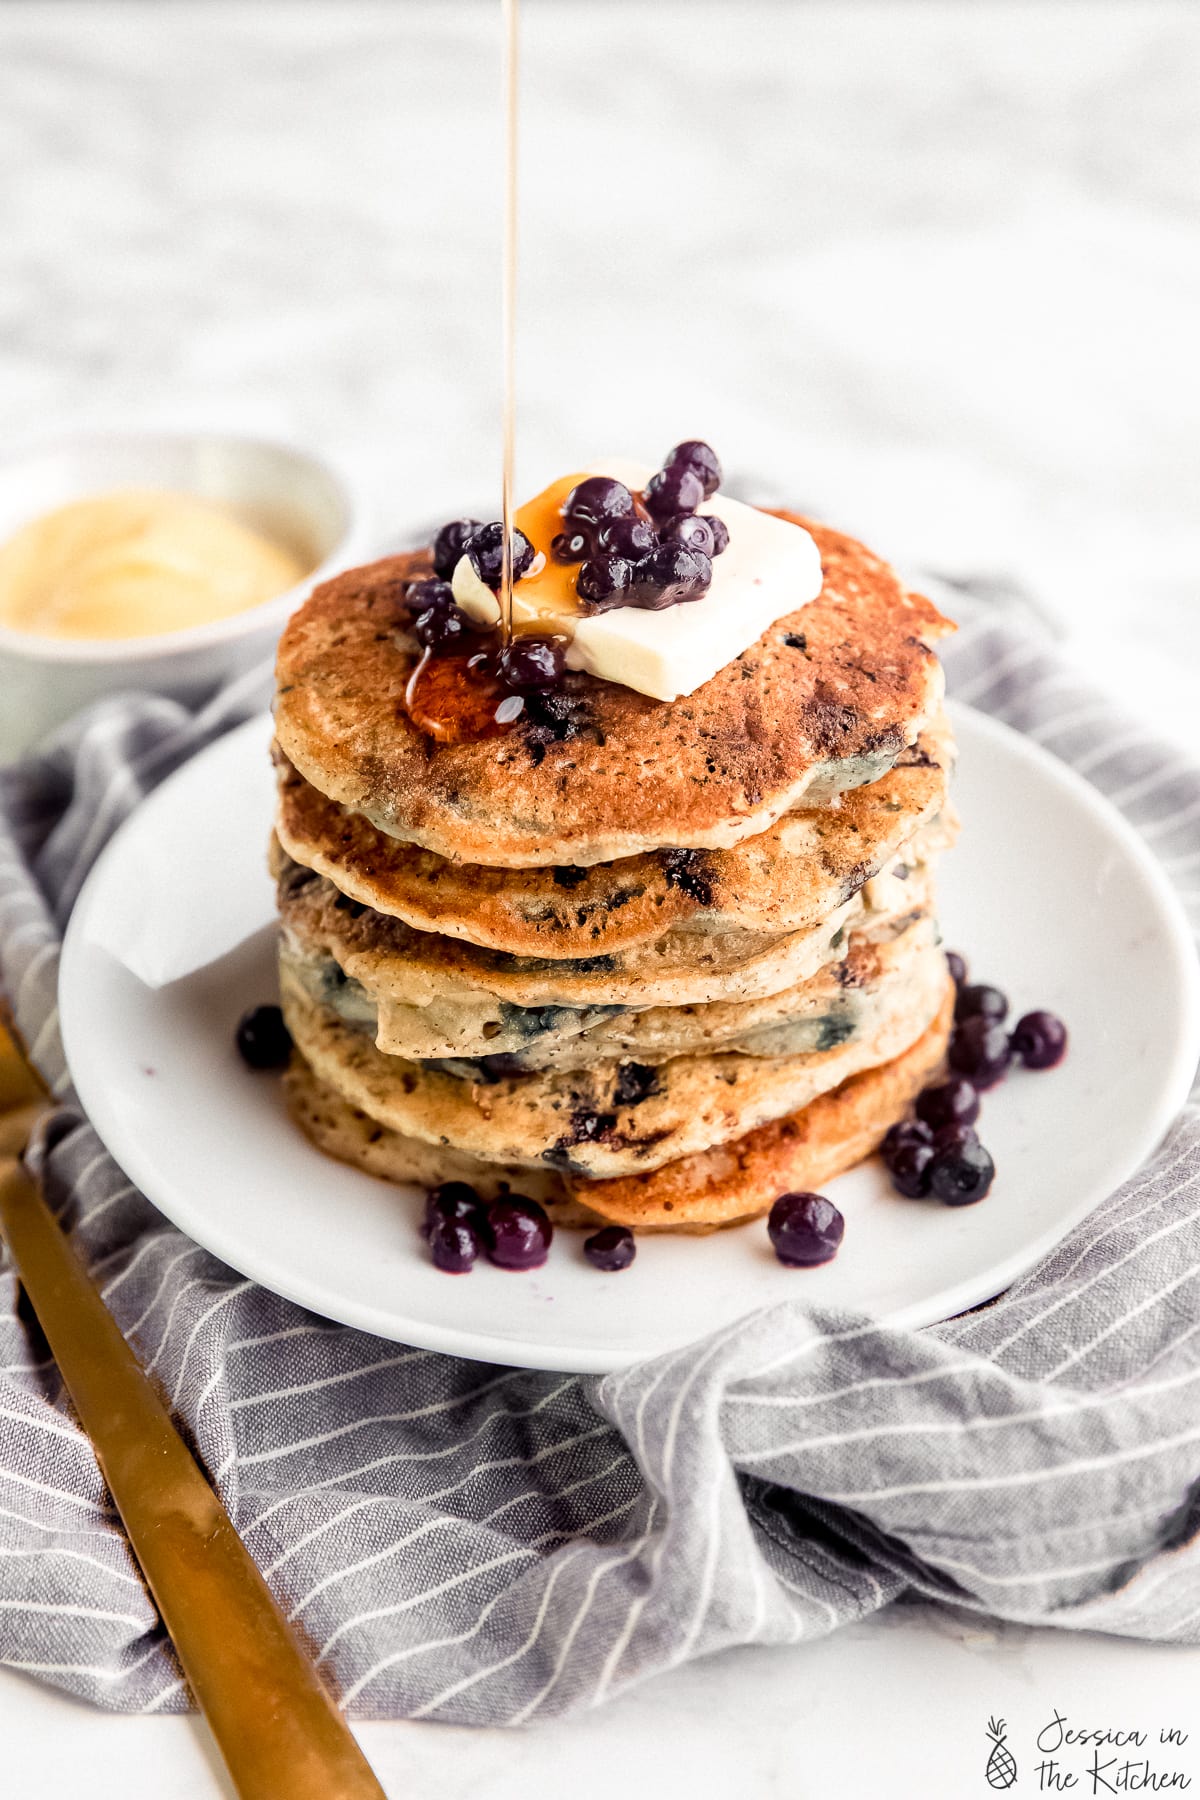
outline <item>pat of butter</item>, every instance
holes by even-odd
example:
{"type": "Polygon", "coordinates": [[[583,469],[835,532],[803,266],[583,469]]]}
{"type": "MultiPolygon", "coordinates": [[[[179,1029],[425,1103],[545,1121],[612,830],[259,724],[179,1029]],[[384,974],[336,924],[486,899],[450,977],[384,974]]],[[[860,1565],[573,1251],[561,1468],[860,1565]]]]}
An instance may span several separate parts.
{"type": "MultiPolygon", "coordinates": [[[[813,601],[821,591],[823,577],[817,546],[807,530],[717,493],[698,510],[718,514],[729,530],[728,548],[713,561],[713,581],[701,600],[678,604],[656,612],[627,606],[596,614],[538,606],[535,583],[525,597],[518,581],[513,594],[514,623],[525,630],[536,626],[570,638],[567,665],[667,702],[692,693],[750,646],[777,619],[813,601]]],[[[493,624],[500,615],[496,599],[465,556],[455,568],[452,585],[457,603],[480,623],[493,624]]],[[[621,461],[598,464],[585,472],[619,479],[635,491],[643,488],[653,471],[648,467],[621,461]]]]}

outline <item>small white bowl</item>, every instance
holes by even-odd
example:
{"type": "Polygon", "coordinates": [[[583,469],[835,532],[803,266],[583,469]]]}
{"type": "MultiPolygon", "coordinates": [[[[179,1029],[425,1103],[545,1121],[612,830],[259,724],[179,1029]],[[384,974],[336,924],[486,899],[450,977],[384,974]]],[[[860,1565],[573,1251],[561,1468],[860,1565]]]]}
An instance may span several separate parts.
{"type": "Polygon", "coordinates": [[[231,617],[173,632],[122,639],[61,639],[0,627],[0,762],[8,759],[91,700],[116,691],[151,690],[194,705],[223,681],[268,657],[286,619],[315,584],[367,555],[366,524],[346,482],[322,458],[284,443],[214,432],[181,433],[130,431],[80,434],[29,445],[0,456],[0,542],[35,517],[78,499],[133,486],[185,492],[220,504],[302,558],[310,571],[297,586],[231,617]]]}

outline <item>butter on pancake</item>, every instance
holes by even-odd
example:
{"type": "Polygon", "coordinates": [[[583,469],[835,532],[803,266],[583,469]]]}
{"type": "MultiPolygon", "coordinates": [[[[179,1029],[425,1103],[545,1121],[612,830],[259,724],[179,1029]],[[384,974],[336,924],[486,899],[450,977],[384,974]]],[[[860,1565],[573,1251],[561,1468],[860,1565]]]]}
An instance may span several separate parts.
{"type": "Polygon", "coordinates": [[[788,514],[809,528],[820,549],[824,578],[821,594],[792,616],[785,616],[692,695],[668,704],[578,672],[502,737],[434,746],[407,715],[403,696],[416,659],[405,636],[404,583],[430,566],[420,555],[391,557],[321,585],[284,631],[277,664],[276,731],[282,750],[304,779],[334,802],[366,816],[380,831],[451,860],[502,868],[542,865],[588,866],[659,849],[725,848],[764,830],[802,802],[813,804],[883,776],[941,705],[942,674],[931,644],[951,628],[928,600],[906,591],[886,564],[854,540],[788,514]]]}

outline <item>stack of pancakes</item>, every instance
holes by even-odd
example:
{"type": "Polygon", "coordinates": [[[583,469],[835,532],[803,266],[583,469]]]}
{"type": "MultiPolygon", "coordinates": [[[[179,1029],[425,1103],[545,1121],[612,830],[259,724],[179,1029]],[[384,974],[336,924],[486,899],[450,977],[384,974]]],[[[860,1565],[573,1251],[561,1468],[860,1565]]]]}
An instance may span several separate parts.
{"type": "Polygon", "coordinates": [[[854,540],[809,524],[821,552],[825,581],[819,599],[783,619],[691,696],[667,704],[579,673],[529,704],[513,730],[475,742],[438,742],[411,723],[403,699],[418,653],[406,631],[405,585],[430,571],[424,556],[391,557],[321,586],[291,622],[280,645],[276,715],[279,809],[272,855],[282,921],[280,969],[284,1013],[296,1047],[286,1086],[296,1121],[329,1154],[399,1183],[466,1179],[486,1198],[511,1190],[539,1200],[560,1223],[613,1221],[643,1229],[704,1230],[763,1214],[783,1190],[816,1187],[871,1152],[944,1058],[953,996],[935,922],[935,863],[954,835],[946,793],[953,751],[933,642],[951,627],[854,540]]]}

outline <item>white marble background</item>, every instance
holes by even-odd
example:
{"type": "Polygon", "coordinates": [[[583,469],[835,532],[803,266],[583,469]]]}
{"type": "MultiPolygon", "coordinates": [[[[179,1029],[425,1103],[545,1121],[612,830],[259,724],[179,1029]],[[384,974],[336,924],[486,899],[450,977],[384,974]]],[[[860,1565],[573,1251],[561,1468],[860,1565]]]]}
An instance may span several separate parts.
{"type": "MultiPolygon", "coordinates": [[[[760,3],[756,0],[526,0],[520,458],[525,489],[603,451],[655,456],[681,435],[707,435],[750,490],[803,502],[912,566],[1012,574],[1032,584],[1088,665],[1182,737],[1194,731],[1200,664],[1200,8],[1135,0],[760,3]]],[[[27,433],[120,422],[223,424],[284,433],[342,456],[372,499],[381,534],[496,502],[498,457],[499,5],[325,0],[246,4],[0,1],[0,445],[27,433]]],[[[581,1800],[621,1787],[671,1800],[743,1791],[798,1800],[929,1795],[943,1766],[966,1796],[992,1706],[1031,1725],[1049,1699],[1121,1723],[1122,1707],[1180,1709],[1196,1688],[1195,1654],[892,1616],[827,1645],[681,1670],[595,1719],[530,1739],[376,1726],[368,1740],[398,1793],[513,1795],[568,1784],[581,1800]]],[[[0,1684],[4,1771],[21,1793],[196,1796],[213,1790],[203,1743],[189,1722],[105,1720],[7,1676],[0,1684]]]]}
{"type": "MultiPolygon", "coordinates": [[[[1199,587],[1200,9],[1145,0],[895,4],[526,0],[520,455],[524,488],[602,451],[657,455],[682,434],[705,434],[752,489],[802,501],[909,564],[1013,572],[1035,584],[1095,664],[1180,706],[1200,666],[1199,587]]],[[[0,4],[0,433],[122,420],[199,421],[275,429],[342,453],[374,499],[381,529],[495,503],[498,432],[499,8],[497,3],[25,4],[0,4]]]]}

